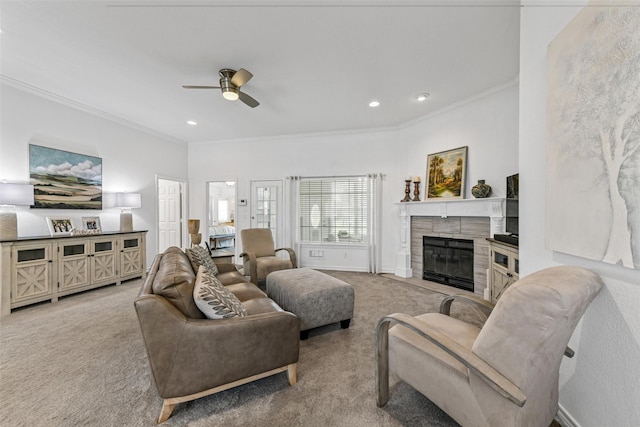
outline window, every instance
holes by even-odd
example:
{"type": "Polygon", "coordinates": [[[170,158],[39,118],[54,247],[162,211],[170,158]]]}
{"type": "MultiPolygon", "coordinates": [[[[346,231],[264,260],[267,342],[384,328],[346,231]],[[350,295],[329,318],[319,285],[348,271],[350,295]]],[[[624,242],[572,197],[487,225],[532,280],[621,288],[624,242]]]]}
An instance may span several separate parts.
{"type": "Polygon", "coordinates": [[[300,182],[299,199],[300,241],[306,243],[334,243],[360,245],[367,244],[368,202],[367,177],[302,178],[300,182]]]}

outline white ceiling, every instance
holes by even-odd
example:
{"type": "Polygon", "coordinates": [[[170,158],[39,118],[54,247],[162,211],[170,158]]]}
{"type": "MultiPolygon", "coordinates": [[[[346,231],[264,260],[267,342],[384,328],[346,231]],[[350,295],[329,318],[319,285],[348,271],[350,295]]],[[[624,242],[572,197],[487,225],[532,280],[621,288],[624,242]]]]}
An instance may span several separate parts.
{"type": "Polygon", "coordinates": [[[51,94],[183,141],[210,141],[278,135],[395,127],[515,79],[519,71],[519,1],[341,1],[238,1],[138,1],[0,1],[0,72],[3,82],[51,94]],[[237,101],[225,101],[218,90],[185,90],[182,85],[218,85],[218,70],[222,68],[245,68],[255,75],[242,89],[262,103],[255,110],[237,101]],[[414,97],[422,91],[432,94],[426,102],[419,103],[414,97]],[[380,100],[381,106],[374,109],[367,106],[371,99],[380,100]],[[186,120],[195,120],[199,126],[187,126],[186,120]]]}

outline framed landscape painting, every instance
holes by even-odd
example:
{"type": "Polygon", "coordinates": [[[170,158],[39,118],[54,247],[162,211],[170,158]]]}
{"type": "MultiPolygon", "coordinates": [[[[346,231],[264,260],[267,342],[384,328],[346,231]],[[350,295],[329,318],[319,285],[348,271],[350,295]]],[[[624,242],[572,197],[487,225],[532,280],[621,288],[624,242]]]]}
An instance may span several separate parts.
{"type": "Polygon", "coordinates": [[[444,198],[464,198],[465,190],[467,147],[465,146],[454,149],[428,155],[427,160],[427,174],[426,189],[427,199],[444,198]]]}
{"type": "Polygon", "coordinates": [[[34,208],[63,209],[102,209],[102,162],[101,158],[30,144],[29,149],[29,160],[30,182],[34,187],[34,208]]]}

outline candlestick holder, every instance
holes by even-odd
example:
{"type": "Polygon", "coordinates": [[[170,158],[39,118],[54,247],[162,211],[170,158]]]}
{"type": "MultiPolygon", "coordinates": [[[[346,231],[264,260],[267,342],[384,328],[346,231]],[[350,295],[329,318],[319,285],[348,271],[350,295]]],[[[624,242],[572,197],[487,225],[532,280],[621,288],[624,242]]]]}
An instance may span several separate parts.
{"type": "Polygon", "coordinates": [[[417,202],[415,201],[420,201],[419,195],[420,193],[419,189],[420,183],[420,181],[414,181],[414,196],[412,200],[412,201],[417,202]]]}
{"type": "Polygon", "coordinates": [[[411,180],[409,179],[407,180],[405,180],[405,195],[404,199],[401,200],[401,202],[410,202],[411,200],[410,193],[411,189],[410,191],[411,180]]]}

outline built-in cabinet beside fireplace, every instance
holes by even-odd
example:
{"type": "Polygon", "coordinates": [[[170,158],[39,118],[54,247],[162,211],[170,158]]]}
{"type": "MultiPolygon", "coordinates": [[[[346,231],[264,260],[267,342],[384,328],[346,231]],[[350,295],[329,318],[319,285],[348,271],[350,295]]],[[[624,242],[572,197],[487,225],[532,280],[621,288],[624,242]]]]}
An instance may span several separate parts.
{"type": "Polygon", "coordinates": [[[497,241],[493,239],[488,239],[490,246],[490,271],[489,275],[490,287],[490,300],[495,304],[500,297],[508,287],[519,279],[519,253],[518,246],[503,242],[497,241]]]}

